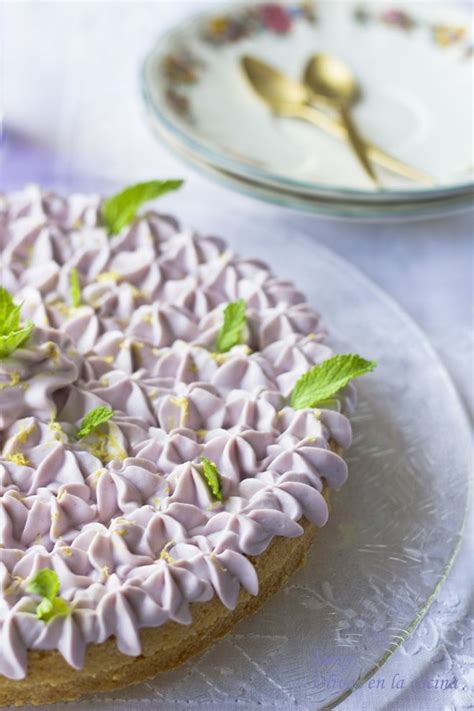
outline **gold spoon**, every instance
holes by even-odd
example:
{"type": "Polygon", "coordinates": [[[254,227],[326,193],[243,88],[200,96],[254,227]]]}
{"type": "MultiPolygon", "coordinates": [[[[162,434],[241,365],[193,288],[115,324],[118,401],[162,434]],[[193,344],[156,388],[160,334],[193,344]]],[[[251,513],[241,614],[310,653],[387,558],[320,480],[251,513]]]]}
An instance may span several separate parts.
{"type": "Polygon", "coordinates": [[[367,147],[356,126],[351,115],[351,107],[360,97],[360,90],[356,80],[350,68],[339,58],[326,54],[316,54],[308,61],[304,73],[304,83],[317,95],[326,98],[339,112],[341,121],[346,130],[348,139],[358,159],[366,173],[376,186],[380,187],[380,183],[367,154],[367,147]]]}
{"type": "MultiPolygon", "coordinates": [[[[256,95],[270,108],[275,115],[305,120],[316,125],[327,133],[342,140],[347,140],[347,132],[341,120],[333,117],[309,104],[315,98],[313,93],[303,84],[288,77],[268,64],[254,57],[247,55],[241,58],[242,69],[256,95]]],[[[370,142],[366,142],[369,158],[379,165],[403,177],[431,186],[434,182],[431,177],[419,170],[410,166],[388,154],[380,148],[370,142]]]]}

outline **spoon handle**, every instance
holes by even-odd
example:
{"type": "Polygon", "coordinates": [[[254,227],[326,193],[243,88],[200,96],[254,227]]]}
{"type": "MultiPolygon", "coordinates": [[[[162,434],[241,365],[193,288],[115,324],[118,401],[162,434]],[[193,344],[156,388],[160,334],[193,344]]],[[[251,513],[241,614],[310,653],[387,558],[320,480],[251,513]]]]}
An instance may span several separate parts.
{"type": "MultiPolygon", "coordinates": [[[[302,119],[312,123],[320,128],[327,133],[342,140],[347,140],[348,133],[341,120],[332,117],[320,110],[310,105],[293,103],[279,106],[278,114],[283,116],[302,119]]],[[[368,155],[370,159],[380,166],[394,173],[406,178],[425,185],[430,186],[434,185],[434,181],[432,177],[420,170],[409,165],[385,152],[382,148],[370,142],[366,141],[365,143],[368,155]]]]}
{"type": "Polygon", "coordinates": [[[340,106],[340,117],[346,133],[347,139],[364,170],[376,187],[380,188],[380,183],[367,154],[368,148],[364,140],[361,136],[353,120],[348,108],[344,106],[340,106]]]}

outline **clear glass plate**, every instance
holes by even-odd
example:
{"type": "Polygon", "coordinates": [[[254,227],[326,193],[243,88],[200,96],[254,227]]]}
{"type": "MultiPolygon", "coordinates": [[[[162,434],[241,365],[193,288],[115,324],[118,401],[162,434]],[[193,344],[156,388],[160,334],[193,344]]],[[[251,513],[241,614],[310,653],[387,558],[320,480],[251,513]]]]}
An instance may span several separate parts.
{"type": "Polygon", "coordinates": [[[182,203],[186,223],[197,225],[213,224],[242,255],[269,260],[276,274],[295,280],[324,318],[333,344],[339,349],[355,351],[380,361],[375,373],[359,382],[360,403],[353,419],[355,441],[348,455],[350,479],[340,492],[333,495],[331,517],[312,549],[305,567],[291,578],[290,583],[252,617],[237,626],[229,636],[180,669],[114,695],[98,696],[77,703],[51,706],[51,711],[86,709],[141,711],[145,708],[217,710],[295,707],[314,710],[336,705],[375,672],[398,647],[424,615],[449,570],[461,538],[469,487],[470,455],[470,427],[448,375],[421,331],[389,297],[348,263],[316,244],[310,235],[274,233],[242,214],[209,213],[208,207],[182,203]]]}

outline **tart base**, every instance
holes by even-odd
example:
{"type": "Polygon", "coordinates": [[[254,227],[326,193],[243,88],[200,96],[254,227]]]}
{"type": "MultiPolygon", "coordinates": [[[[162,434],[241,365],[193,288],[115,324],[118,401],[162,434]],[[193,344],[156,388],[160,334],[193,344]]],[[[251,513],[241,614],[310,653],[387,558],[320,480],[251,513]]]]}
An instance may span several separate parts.
{"type": "Polygon", "coordinates": [[[57,651],[29,651],[28,656],[29,670],[26,679],[18,681],[0,677],[0,705],[5,706],[39,705],[59,701],[72,701],[89,694],[117,690],[155,677],[158,673],[172,669],[212,645],[215,641],[229,632],[235,623],[256,611],[264,601],[276,593],[302,564],[318,529],[303,518],[300,522],[305,531],[300,537],[291,539],[280,537],[275,538],[265,552],[255,558],[249,557],[256,569],[259,581],[259,595],[253,596],[241,588],[237,605],[234,610],[228,610],[217,597],[205,603],[192,604],[193,623],[188,626],[169,621],[160,627],[143,629],[140,634],[142,645],[142,654],[136,657],[124,656],[117,648],[113,638],[99,645],[90,645],[86,653],[84,668],[80,671],[73,669],[57,651]]]}

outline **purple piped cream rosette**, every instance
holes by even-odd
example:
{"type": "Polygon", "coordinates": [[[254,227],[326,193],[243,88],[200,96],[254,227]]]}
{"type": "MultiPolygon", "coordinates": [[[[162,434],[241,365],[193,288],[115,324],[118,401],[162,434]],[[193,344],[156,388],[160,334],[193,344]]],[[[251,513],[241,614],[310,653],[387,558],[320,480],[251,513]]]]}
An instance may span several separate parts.
{"type": "Polygon", "coordinates": [[[256,596],[259,582],[249,557],[265,552],[275,536],[295,537],[302,534],[301,517],[321,527],[329,515],[322,488],[342,486],[347,476],[347,466],[331,445],[348,448],[352,433],[343,408],[353,404],[354,392],[350,385],[343,390],[342,409],[292,409],[288,398],[300,375],[331,356],[317,315],[292,283],[276,278],[262,262],[238,259],[221,240],[181,229],[175,221],[151,211],[110,236],[101,223],[99,198],[76,195],[65,198],[32,188],[7,196],[2,206],[1,264],[3,284],[22,305],[22,313],[36,325],[29,341],[0,364],[0,673],[15,680],[27,675],[27,649],[58,650],[72,667],[81,669],[86,647],[114,637],[122,654],[140,655],[140,628],[160,626],[170,620],[189,625],[192,603],[218,598],[230,609],[235,607],[241,586],[256,596]],[[35,615],[35,601],[25,584],[38,569],[54,570],[71,613],[45,622],[35,615]],[[245,340],[224,353],[212,352],[226,304],[242,298],[247,304],[245,340]],[[110,407],[115,415],[79,440],[76,435],[85,415],[96,407],[110,407]],[[215,500],[201,470],[203,456],[216,464],[221,476],[222,500],[215,500]],[[81,286],[81,304],[73,307],[69,295],[71,270],[77,270],[81,286]]]}

